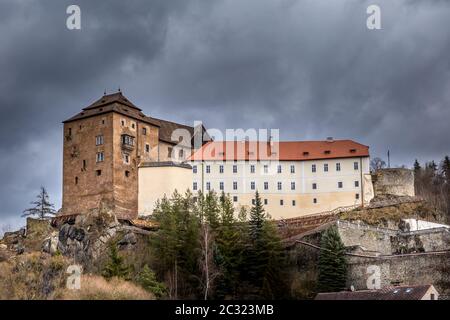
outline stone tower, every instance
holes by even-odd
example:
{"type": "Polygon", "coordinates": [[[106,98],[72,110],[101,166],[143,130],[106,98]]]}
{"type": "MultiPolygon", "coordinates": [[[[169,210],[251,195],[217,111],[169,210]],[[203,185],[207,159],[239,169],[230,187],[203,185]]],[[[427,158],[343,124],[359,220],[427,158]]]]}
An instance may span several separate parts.
{"type": "Polygon", "coordinates": [[[119,92],[114,94],[104,96],[89,106],[85,108],[78,114],[64,122],[63,175],[63,214],[82,214],[93,208],[97,207],[102,200],[111,204],[118,217],[124,219],[128,219],[137,217],[138,185],[138,167],[141,162],[158,161],[159,131],[161,124],[158,120],[145,116],[138,108],[119,92]]]}

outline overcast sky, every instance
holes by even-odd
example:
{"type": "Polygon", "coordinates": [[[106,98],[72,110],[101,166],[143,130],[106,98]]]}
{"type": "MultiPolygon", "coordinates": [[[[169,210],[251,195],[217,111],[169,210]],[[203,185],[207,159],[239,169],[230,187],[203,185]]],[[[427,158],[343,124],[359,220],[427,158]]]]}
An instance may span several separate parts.
{"type": "Polygon", "coordinates": [[[0,0],[0,225],[18,226],[23,223],[20,214],[34,198],[40,185],[46,186],[57,209],[61,205],[62,155],[62,121],[100,97],[104,91],[113,92],[120,86],[127,97],[151,116],[192,124],[194,120],[202,120],[207,128],[279,128],[282,140],[324,139],[328,136],[353,139],[370,146],[371,155],[384,157],[389,148],[394,165],[411,165],[416,157],[421,161],[438,160],[450,152],[450,1],[388,0],[384,1],[336,0],[130,0],[124,1],[0,0]],[[81,7],[81,30],[71,31],[66,28],[66,7],[75,3],[81,7]],[[381,30],[368,30],[366,26],[366,7],[377,3],[381,8],[381,30]]]}

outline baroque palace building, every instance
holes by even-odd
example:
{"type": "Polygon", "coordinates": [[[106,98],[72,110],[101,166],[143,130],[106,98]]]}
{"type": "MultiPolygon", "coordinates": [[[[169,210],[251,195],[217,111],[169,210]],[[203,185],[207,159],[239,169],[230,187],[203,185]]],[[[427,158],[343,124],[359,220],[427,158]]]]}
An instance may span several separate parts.
{"type": "Polygon", "coordinates": [[[107,202],[121,220],[129,220],[152,214],[158,200],[165,196],[169,196],[176,190],[182,193],[189,189],[194,193],[213,191],[229,193],[237,209],[243,206],[249,208],[257,190],[261,195],[266,211],[275,219],[287,218],[326,211],[345,206],[361,205],[368,202],[374,196],[369,169],[369,147],[350,140],[261,142],[249,141],[212,141],[203,126],[192,127],[147,116],[120,92],[105,95],[64,122],[63,167],[63,197],[61,215],[69,216],[88,213],[92,209],[98,208],[102,202],[107,202]]]}
{"type": "Polygon", "coordinates": [[[193,174],[192,190],[205,192],[212,191],[229,193],[237,207],[249,207],[253,204],[255,192],[259,192],[266,210],[274,219],[289,218],[326,211],[346,206],[361,205],[370,201],[373,196],[373,191],[369,166],[369,147],[350,140],[335,140],[329,138],[324,141],[297,141],[265,142],[243,141],[211,142],[206,144],[191,157],[193,174]]]}

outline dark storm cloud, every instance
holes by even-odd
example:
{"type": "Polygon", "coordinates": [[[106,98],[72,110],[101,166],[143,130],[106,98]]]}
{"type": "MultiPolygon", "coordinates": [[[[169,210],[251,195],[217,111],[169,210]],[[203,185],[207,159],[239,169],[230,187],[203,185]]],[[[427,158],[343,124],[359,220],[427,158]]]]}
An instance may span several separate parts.
{"type": "Polygon", "coordinates": [[[371,146],[372,155],[383,155],[390,148],[394,164],[410,164],[415,157],[424,160],[437,159],[448,153],[450,86],[450,3],[446,1],[377,1],[382,10],[382,30],[370,31],[366,28],[366,7],[373,2],[350,0],[331,1],[313,0],[243,0],[59,1],[31,1],[1,0],[0,5],[0,127],[1,215],[4,223],[19,215],[41,184],[46,185],[58,207],[61,195],[61,122],[100,96],[105,88],[111,91],[121,86],[128,97],[150,115],[185,122],[202,119],[208,127],[227,128],[279,128],[283,139],[322,139],[327,136],[354,139],[371,146]],[[69,4],[79,4],[82,12],[82,31],[70,31],[65,28],[66,9],[69,4]]]}

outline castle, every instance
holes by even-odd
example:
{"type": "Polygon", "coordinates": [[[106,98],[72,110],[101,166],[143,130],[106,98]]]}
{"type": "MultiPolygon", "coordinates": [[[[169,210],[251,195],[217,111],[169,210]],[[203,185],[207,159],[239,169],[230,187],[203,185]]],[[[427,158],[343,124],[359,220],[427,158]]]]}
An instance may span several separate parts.
{"type": "MultiPolygon", "coordinates": [[[[119,218],[128,219],[137,217],[138,209],[138,195],[139,167],[144,167],[148,164],[163,163],[169,161],[182,162],[189,156],[193,147],[193,140],[185,141],[174,140],[173,133],[178,130],[182,133],[188,133],[192,138],[196,133],[196,128],[147,116],[121,93],[105,95],[90,105],[82,109],[80,113],[64,121],[63,174],[63,190],[62,213],[65,215],[82,214],[93,208],[97,208],[101,201],[106,201],[112,204],[114,210],[119,218]]],[[[202,125],[197,131],[203,136],[205,131],[202,125]]]]}
{"type": "Polygon", "coordinates": [[[250,207],[256,189],[260,192],[265,207],[274,219],[289,218],[331,210],[339,207],[364,205],[374,196],[369,168],[369,147],[350,140],[335,140],[331,138],[323,141],[239,141],[215,142],[208,135],[203,125],[194,127],[146,116],[141,109],[128,100],[121,92],[104,96],[64,122],[63,179],[62,215],[75,215],[87,213],[91,209],[97,208],[101,202],[109,202],[118,218],[127,220],[151,214],[157,201],[165,195],[169,196],[176,190],[183,192],[189,189],[195,193],[212,191],[229,193],[236,207],[250,207]]]}

